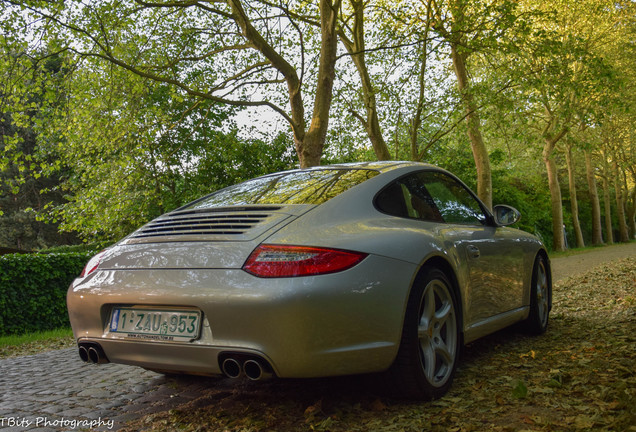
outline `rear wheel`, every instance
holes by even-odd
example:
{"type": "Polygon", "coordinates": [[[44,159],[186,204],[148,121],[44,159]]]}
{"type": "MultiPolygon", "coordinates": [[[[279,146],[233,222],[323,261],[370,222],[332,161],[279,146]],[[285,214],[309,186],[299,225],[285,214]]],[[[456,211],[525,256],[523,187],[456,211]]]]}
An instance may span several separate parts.
{"type": "Polygon", "coordinates": [[[423,269],[422,276],[413,288],[407,306],[400,348],[394,363],[387,373],[391,382],[392,391],[398,396],[430,400],[443,396],[448,390],[452,382],[456,368],[461,341],[458,311],[454,292],[448,279],[443,272],[435,268],[423,269]]]}
{"type": "Polygon", "coordinates": [[[541,334],[545,332],[547,328],[550,309],[551,283],[545,258],[539,254],[535,260],[531,285],[530,310],[528,318],[524,322],[524,329],[533,334],[541,334]]]}

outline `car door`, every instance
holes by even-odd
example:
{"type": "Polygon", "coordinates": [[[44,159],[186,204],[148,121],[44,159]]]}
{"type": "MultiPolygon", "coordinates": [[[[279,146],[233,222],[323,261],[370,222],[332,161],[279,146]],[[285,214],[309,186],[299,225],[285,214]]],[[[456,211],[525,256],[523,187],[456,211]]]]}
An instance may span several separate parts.
{"type": "Polygon", "coordinates": [[[452,230],[446,231],[464,264],[462,268],[466,269],[468,275],[466,283],[462,290],[462,296],[465,328],[476,326],[494,316],[521,307],[523,300],[523,252],[520,243],[513,230],[497,226],[482,205],[464,185],[453,177],[443,172],[435,171],[423,171],[402,180],[410,195],[406,200],[410,201],[409,212],[423,219],[446,224],[452,230]]]}

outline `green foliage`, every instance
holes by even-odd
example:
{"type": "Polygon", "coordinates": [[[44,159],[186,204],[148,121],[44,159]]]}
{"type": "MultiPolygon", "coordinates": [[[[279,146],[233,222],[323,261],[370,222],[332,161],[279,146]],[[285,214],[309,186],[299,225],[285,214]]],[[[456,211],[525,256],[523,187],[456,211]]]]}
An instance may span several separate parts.
{"type": "Polygon", "coordinates": [[[58,226],[64,232],[75,232],[88,241],[112,241],[126,235],[151,219],[212,191],[252,177],[294,166],[292,142],[284,134],[266,141],[241,136],[228,119],[236,110],[209,101],[192,98],[170,86],[139,77],[122,69],[106,68],[104,62],[84,60],[80,66],[79,59],[69,56],[61,60],[71,72],[65,77],[67,97],[63,103],[48,106],[39,113],[48,120],[32,124],[32,131],[38,137],[29,156],[34,163],[28,165],[22,161],[17,164],[27,175],[59,178],[60,184],[42,184],[29,189],[39,192],[40,204],[31,208],[27,216],[58,226]],[[64,196],[64,201],[46,198],[53,193],[64,196]]]}
{"type": "Polygon", "coordinates": [[[47,330],[69,326],[68,314],[66,308],[66,293],[70,284],[81,272],[83,267],[95,251],[90,252],[58,254],[13,254],[0,256],[0,335],[22,334],[28,332],[47,330]]]}
{"type": "Polygon", "coordinates": [[[59,88],[64,76],[63,64],[59,56],[53,55],[39,62],[21,54],[22,45],[0,37],[0,245],[26,250],[30,250],[62,243],[77,241],[73,234],[59,234],[56,224],[45,224],[37,220],[37,212],[42,210],[47,203],[62,203],[64,199],[58,188],[64,173],[59,171],[43,175],[41,167],[55,164],[52,160],[39,155],[39,138],[37,130],[47,121],[48,112],[60,104],[63,93],[59,88]]]}

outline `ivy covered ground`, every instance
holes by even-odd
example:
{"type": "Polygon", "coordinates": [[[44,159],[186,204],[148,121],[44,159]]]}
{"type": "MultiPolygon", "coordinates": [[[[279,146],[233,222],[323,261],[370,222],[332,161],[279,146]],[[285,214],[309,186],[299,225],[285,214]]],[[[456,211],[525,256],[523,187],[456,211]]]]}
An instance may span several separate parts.
{"type": "MultiPolygon", "coordinates": [[[[560,281],[554,288],[554,305],[548,332],[540,337],[531,337],[512,330],[506,330],[477,341],[466,348],[451,391],[443,399],[427,403],[416,403],[383,397],[373,377],[355,377],[315,380],[275,380],[259,384],[210,378],[210,389],[201,397],[170,411],[157,413],[132,423],[127,430],[166,431],[430,431],[636,431],[636,256],[600,266],[587,273],[560,281]]],[[[184,385],[190,378],[177,378],[174,386],[184,385]]]]}

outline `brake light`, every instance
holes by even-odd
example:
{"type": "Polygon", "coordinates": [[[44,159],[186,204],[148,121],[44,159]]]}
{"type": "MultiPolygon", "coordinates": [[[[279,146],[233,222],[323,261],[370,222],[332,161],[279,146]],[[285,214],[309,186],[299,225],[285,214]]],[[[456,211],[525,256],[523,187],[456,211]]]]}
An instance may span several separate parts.
{"type": "Polygon", "coordinates": [[[80,276],[81,277],[85,277],[87,276],[96,270],[100,264],[102,258],[105,253],[105,251],[101,251],[101,252],[91,258],[86,265],[83,270],[80,276]]]}
{"type": "Polygon", "coordinates": [[[253,251],[242,268],[254,276],[266,278],[306,276],[333,273],[346,270],[361,262],[368,254],[336,249],[313,247],[276,245],[261,245],[253,251]]]}

